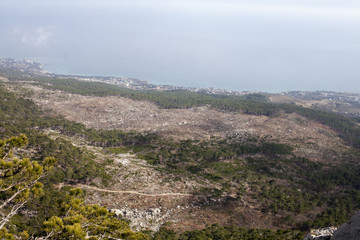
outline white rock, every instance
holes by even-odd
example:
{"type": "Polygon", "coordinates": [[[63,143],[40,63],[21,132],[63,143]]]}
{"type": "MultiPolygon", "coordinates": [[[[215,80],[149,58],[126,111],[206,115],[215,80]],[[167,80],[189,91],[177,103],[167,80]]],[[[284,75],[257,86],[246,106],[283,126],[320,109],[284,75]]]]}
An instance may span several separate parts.
{"type": "Polygon", "coordinates": [[[316,229],[312,229],[308,235],[303,239],[305,240],[330,240],[332,235],[333,235],[337,228],[335,227],[328,227],[326,228],[316,229]]]}

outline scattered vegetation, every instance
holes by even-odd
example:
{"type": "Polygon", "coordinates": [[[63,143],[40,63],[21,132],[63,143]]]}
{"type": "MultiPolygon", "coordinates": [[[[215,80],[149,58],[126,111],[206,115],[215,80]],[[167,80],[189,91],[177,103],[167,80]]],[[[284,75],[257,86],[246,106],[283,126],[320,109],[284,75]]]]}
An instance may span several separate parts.
{"type": "MultiPolygon", "coordinates": [[[[54,216],[60,216],[65,207],[61,204],[67,199],[67,192],[56,192],[49,183],[72,182],[89,182],[93,178],[101,176],[104,184],[112,179],[105,172],[104,167],[94,161],[95,157],[85,149],[75,146],[70,142],[60,138],[52,139],[40,131],[47,129],[82,139],[91,145],[103,147],[106,152],[116,154],[130,151],[162,170],[173,173],[180,178],[185,174],[190,177],[206,179],[223,185],[223,189],[204,189],[204,193],[208,192],[220,198],[228,190],[237,191],[238,197],[245,193],[241,183],[246,182],[250,184],[252,196],[260,202],[266,212],[290,216],[286,221],[297,228],[304,230],[312,226],[319,227],[342,223],[360,206],[360,166],[358,162],[358,150],[354,149],[351,162],[343,160],[337,165],[313,162],[305,158],[300,158],[294,155],[292,146],[265,139],[250,136],[243,138],[214,139],[209,141],[201,141],[192,140],[176,141],[164,138],[152,133],[125,132],[117,130],[102,130],[88,129],[84,125],[68,121],[61,117],[52,117],[38,108],[29,100],[17,97],[0,87],[0,136],[5,139],[23,132],[29,137],[28,152],[32,151],[31,161],[39,162],[47,157],[52,156],[58,159],[55,169],[41,181],[47,186],[46,194],[26,205],[28,209],[35,210],[41,205],[47,210],[39,210],[38,215],[25,221],[31,228],[21,224],[19,218],[14,216],[13,221],[20,229],[38,231],[43,227],[38,223],[48,219],[49,230],[53,227],[60,234],[67,229],[64,225],[72,225],[71,231],[79,231],[79,236],[85,234],[75,226],[76,221],[68,222],[64,218],[48,218],[54,216]],[[322,212],[315,218],[307,215],[314,207],[322,207],[322,212]],[[294,222],[291,217],[300,214],[310,219],[304,222],[294,222]]],[[[290,104],[276,104],[268,103],[265,96],[258,94],[240,96],[226,96],[180,91],[159,92],[153,91],[135,91],[107,84],[84,82],[71,79],[47,78],[32,77],[28,79],[48,88],[61,90],[76,94],[101,96],[116,95],[134,99],[151,101],[164,108],[187,108],[195,106],[208,105],[214,108],[227,111],[239,111],[250,114],[271,116],[280,112],[297,113],[309,119],[328,125],[350,144],[360,148],[360,129],[357,123],[351,119],[334,113],[304,108],[290,104]]],[[[214,239],[231,239],[230,235],[245,239],[286,239],[277,236],[289,236],[289,239],[297,239],[294,232],[279,232],[267,230],[254,230],[235,228],[226,228],[215,225],[202,230],[178,234],[164,229],[154,235],[154,239],[187,239],[206,239],[212,236],[219,236],[214,239]]],[[[89,207],[89,211],[99,212],[99,217],[103,211],[89,207]]],[[[54,238],[66,235],[50,235],[54,238]]]]}
{"type": "MultiPolygon", "coordinates": [[[[21,135],[17,137],[13,137],[0,141],[0,212],[1,216],[0,225],[0,239],[30,239],[29,231],[37,225],[27,225],[31,222],[19,221],[21,210],[25,207],[27,203],[44,194],[43,185],[39,180],[52,170],[52,168],[56,161],[54,157],[47,157],[40,162],[36,161],[32,161],[27,158],[20,159],[14,156],[14,148],[22,147],[27,144],[27,139],[25,135],[21,135]]],[[[63,200],[57,203],[61,206],[58,209],[59,215],[48,215],[49,219],[43,222],[37,231],[31,231],[32,238],[43,239],[112,239],[116,238],[138,240],[144,240],[149,238],[141,233],[136,233],[131,230],[126,222],[114,217],[106,208],[95,205],[86,205],[81,197],[82,190],[78,189],[71,189],[63,200]]],[[[37,215],[38,211],[35,209],[27,208],[33,210],[33,215],[37,215]]],[[[28,214],[27,218],[32,218],[28,214]]]]}

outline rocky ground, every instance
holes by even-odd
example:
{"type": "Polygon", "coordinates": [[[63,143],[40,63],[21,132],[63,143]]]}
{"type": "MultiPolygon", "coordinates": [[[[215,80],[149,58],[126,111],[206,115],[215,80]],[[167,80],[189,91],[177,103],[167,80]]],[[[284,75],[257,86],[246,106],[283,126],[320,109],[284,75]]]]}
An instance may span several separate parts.
{"type": "Polygon", "coordinates": [[[121,217],[131,220],[131,226],[138,230],[158,230],[165,222],[167,227],[179,231],[183,231],[198,228],[203,228],[212,223],[218,223],[251,227],[274,228],[279,227],[277,216],[261,211],[261,205],[255,200],[251,198],[251,189],[246,188],[248,194],[244,194],[240,199],[226,192],[223,200],[208,198],[198,194],[198,190],[205,187],[221,189],[221,184],[208,181],[204,179],[199,180],[185,176],[179,180],[170,174],[159,171],[141,159],[130,153],[114,154],[105,153],[100,147],[89,146],[80,139],[70,138],[48,129],[45,133],[53,139],[60,137],[70,141],[77,147],[85,148],[96,156],[96,161],[105,164],[107,171],[112,177],[110,184],[104,186],[99,179],[95,179],[92,183],[72,185],[83,189],[87,192],[85,202],[92,204],[98,204],[106,207],[121,217]]]}
{"type": "Polygon", "coordinates": [[[156,132],[164,136],[179,139],[208,139],[213,136],[223,138],[227,136],[248,134],[263,137],[268,137],[296,147],[295,154],[306,157],[314,161],[334,161],[342,155],[347,149],[335,132],[328,127],[295,114],[279,114],[275,116],[257,116],[244,114],[236,112],[226,112],[210,109],[206,106],[187,109],[161,109],[152,103],[144,101],[137,101],[116,96],[104,97],[84,96],[66,93],[59,91],[51,91],[31,85],[24,86],[35,94],[30,97],[34,102],[43,108],[52,110],[54,113],[63,115],[69,120],[84,123],[87,127],[106,129],[120,129],[126,131],[132,130],[156,132]]]}
{"type": "MultiPolygon", "coordinates": [[[[328,127],[306,119],[296,114],[287,114],[281,113],[274,116],[258,116],[248,115],[237,112],[225,112],[212,109],[206,106],[187,109],[161,109],[152,103],[144,101],[136,101],[129,99],[115,96],[107,97],[84,96],[49,90],[28,84],[23,84],[23,91],[32,92],[28,97],[44,109],[51,110],[53,115],[60,114],[71,120],[82,123],[89,127],[105,129],[112,129],[144,131],[151,131],[173,139],[209,139],[213,137],[223,138],[236,135],[253,135],[262,138],[269,138],[279,142],[289,144],[295,148],[294,153],[298,156],[306,157],[314,161],[323,161],[337,163],[337,159],[345,155],[348,149],[336,133],[328,127]]],[[[79,139],[70,139],[74,144],[85,147],[96,155],[97,161],[108,165],[107,170],[114,180],[107,186],[101,185],[100,181],[94,181],[92,185],[83,185],[79,186],[87,191],[86,202],[104,205],[115,213],[131,220],[133,225],[140,229],[149,229],[156,230],[166,222],[168,227],[180,231],[204,227],[208,224],[218,223],[248,227],[269,228],[281,227],[280,216],[264,212],[258,202],[251,198],[251,189],[245,187],[247,193],[242,196],[233,196],[231,192],[225,194],[220,202],[216,199],[209,199],[193,194],[203,187],[208,187],[220,189],[220,185],[204,180],[200,181],[185,176],[180,179],[166,173],[162,172],[130,153],[116,154],[105,153],[102,149],[87,145],[79,139]]],[[[49,135],[59,137],[58,133],[48,131],[49,135]]]]}

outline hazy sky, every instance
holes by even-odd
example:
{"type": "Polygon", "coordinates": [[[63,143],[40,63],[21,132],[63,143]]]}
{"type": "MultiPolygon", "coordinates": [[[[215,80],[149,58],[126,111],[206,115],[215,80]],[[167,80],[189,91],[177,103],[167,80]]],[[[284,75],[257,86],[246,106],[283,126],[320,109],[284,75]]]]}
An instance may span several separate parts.
{"type": "Polygon", "coordinates": [[[46,68],[57,73],[68,73],[94,75],[110,75],[139,78],[158,84],[167,84],[185,86],[208,86],[241,91],[256,91],[277,92],[291,90],[326,90],[360,92],[360,1],[342,0],[236,0],[53,0],[0,0],[0,57],[9,57],[19,59],[28,58],[47,64],[46,68]]]}

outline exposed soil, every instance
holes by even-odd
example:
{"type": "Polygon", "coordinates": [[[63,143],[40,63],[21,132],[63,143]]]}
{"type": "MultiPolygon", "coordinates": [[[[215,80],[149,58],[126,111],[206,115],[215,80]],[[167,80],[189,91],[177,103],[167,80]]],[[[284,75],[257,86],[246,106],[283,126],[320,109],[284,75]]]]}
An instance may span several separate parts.
{"type": "Polygon", "coordinates": [[[112,193],[126,194],[142,196],[147,197],[162,197],[181,196],[188,196],[186,197],[192,196],[192,194],[178,193],[144,193],[136,191],[115,190],[106,189],[92,186],[88,185],[80,184],[78,184],[73,186],[74,187],[85,189],[88,189],[101,192],[112,193]]]}
{"type": "Polygon", "coordinates": [[[31,85],[27,85],[34,93],[32,100],[42,108],[53,110],[56,114],[60,114],[71,120],[82,123],[89,127],[105,129],[120,129],[126,131],[132,130],[157,132],[162,135],[176,139],[208,139],[213,136],[222,138],[231,135],[240,135],[247,134],[271,138],[284,143],[288,143],[296,148],[295,153],[300,156],[306,157],[314,161],[336,161],[346,149],[342,139],[337,136],[336,132],[328,127],[295,114],[279,114],[271,117],[249,115],[236,112],[227,112],[211,109],[206,106],[187,109],[160,109],[155,104],[144,101],[137,101],[126,98],[112,96],[106,97],[83,96],[56,91],[47,90],[31,85]]]}

